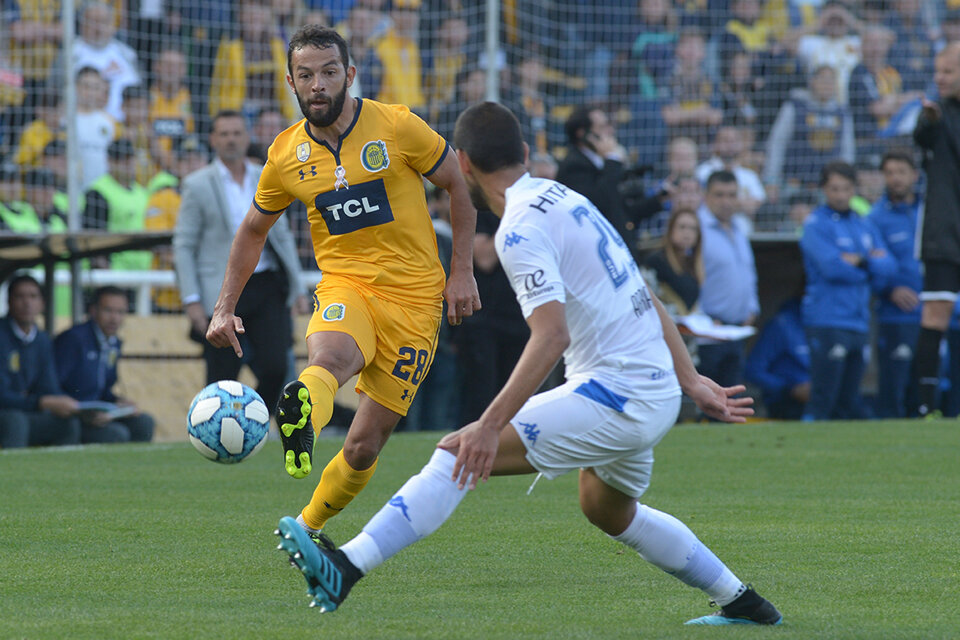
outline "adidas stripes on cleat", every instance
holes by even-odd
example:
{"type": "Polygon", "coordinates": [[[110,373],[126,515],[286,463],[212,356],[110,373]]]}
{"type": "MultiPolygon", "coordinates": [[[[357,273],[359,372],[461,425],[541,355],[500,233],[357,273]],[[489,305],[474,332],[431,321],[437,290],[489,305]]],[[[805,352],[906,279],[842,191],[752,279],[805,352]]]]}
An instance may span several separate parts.
{"type": "Polygon", "coordinates": [[[277,418],[284,455],[284,467],[289,475],[298,479],[306,477],[312,471],[312,459],[315,436],[310,419],[312,408],[309,391],[301,381],[295,380],[286,385],[277,406],[277,418]]]}
{"type": "Polygon", "coordinates": [[[320,613],[334,611],[343,602],[353,585],[362,577],[361,573],[339,549],[323,533],[309,534],[290,516],[281,519],[275,533],[282,538],[278,548],[287,552],[290,557],[290,563],[301,571],[307,583],[311,607],[320,607],[320,613]]]}
{"type": "Polygon", "coordinates": [[[738,624],[777,625],[782,623],[782,614],[768,601],[755,592],[752,587],[748,587],[742,595],[713,614],[704,616],[687,621],[686,625],[710,625],[714,626],[738,624]]]}

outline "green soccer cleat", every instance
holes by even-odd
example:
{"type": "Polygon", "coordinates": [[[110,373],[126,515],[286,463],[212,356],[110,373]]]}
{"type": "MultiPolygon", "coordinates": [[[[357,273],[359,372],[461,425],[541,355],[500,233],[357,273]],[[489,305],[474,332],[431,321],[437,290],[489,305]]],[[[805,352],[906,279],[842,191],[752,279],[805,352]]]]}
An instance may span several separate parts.
{"type": "Polygon", "coordinates": [[[311,597],[310,607],[319,607],[322,613],[336,610],[346,597],[354,584],[362,577],[360,570],[352,564],[343,552],[337,549],[333,542],[322,533],[308,534],[295,519],[288,516],[281,519],[274,533],[282,538],[277,548],[287,552],[290,557],[290,563],[301,571],[308,585],[308,593],[311,597]]]}
{"type": "Polygon", "coordinates": [[[748,586],[746,590],[734,601],[724,606],[714,614],[703,616],[687,621],[685,625],[708,625],[713,626],[743,624],[750,625],[778,625],[782,623],[782,615],[770,602],[757,594],[752,587],[748,586]]]}
{"type": "Polygon", "coordinates": [[[310,419],[312,408],[309,391],[301,381],[295,380],[286,385],[277,406],[277,418],[284,455],[284,466],[288,474],[294,478],[300,479],[309,475],[312,469],[312,459],[315,437],[310,419]]]}

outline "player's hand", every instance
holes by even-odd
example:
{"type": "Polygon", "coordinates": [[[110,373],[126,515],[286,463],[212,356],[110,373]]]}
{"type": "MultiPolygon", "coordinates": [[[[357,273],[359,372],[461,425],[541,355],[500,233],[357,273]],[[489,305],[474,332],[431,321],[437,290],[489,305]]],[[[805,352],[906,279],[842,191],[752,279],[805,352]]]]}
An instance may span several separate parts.
{"type": "Polygon", "coordinates": [[[930,122],[936,122],[940,119],[941,113],[940,106],[935,102],[924,97],[922,100],[922,106],[921,117],[930,122]]]}
{"type": "Polygon", "coordinates": [[[746,390],[742,384],[731,387],[722,387],[711,379],[699,374],[697,382],[688,389],[684,390],[704,414],[724,422],[739,423],[745,422],[747,417],[754,414],[752,407],[753,397],[733,397],[746,390]]]}
{"type": "Polygon", "coordinates": [[[235,353],[238,358],[242,357],[243,353],[237,335],[245,332],[242,321],[239,317],[231,313],[222,312],[215,310],[206,333],[206,338],[211,345],[218,348],[232,347],[235,353]]]}
{"type": "Polygon", "coordinates": [[[451,325],[459,325],[464,317],[470,316],[481,309],[481,304],[476,281],[471,271],[456,271],[452,270],[444,290],[444,298],[447,303],[447,317],[451,325]]]}
{"type": "Polygon", "coordinates": [[[499,445],[499,432],[476,421],[444,437],[437,447],[456,453],[457,457],[452,474],[452,480],[458,483],[458,488],[463,489],[468,482],[471,490],[476,487],[478,479],[485,481],[489,478],[499,445]]]}
{"type": "Polygon", "coordinates": [[[919,298],[916,291],[909,287],[905,286],[898,286],[893,288],[890,294],[890,300],[901,310],[905,312],[913,311],[919,303],[919,298]]]}

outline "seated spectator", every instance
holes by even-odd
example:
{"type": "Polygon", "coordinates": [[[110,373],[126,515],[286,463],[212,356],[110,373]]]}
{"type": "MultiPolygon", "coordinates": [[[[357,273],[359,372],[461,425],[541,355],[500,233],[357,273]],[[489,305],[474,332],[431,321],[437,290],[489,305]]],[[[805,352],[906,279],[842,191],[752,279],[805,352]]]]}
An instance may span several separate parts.
{"type": "Polygon", "coordinates": [[[655,275],[654,290],[672,316],[683,316],[699,311],[698,303],[701,285],[705,277],[702,254],[702,241],[699,220],[694,209],[675,208],[669,217],[662,243],[662,248],[650,255],[645,261],[645,266],[655,275]]]}
{"type": "Polygon", "coordinates": [[[467,22],[463,17],[452,15],[444,18],[437,29],[433,46],[425,53],[431,57],[425,65],[429,70],[425,78],[431,119],[435,117],[441,106],[455,100],[457,76],[467,63],[466,47],[469,37],[469,28],[467,22]]]}
{"type": "Polygon", "coordinates": [[[102,108],[103,98],[107,94],[108,85],[98,71],[92,67],[83,67],[77,73],[76,85],[77,93],[77,112],[76,116],[78,147],[82,172],[81,188],[86,190],[95,180],[108,172],[107,147],[116,138],[117,122],[102,108]]]}
{"type": "Polygon", "coordinates": [[[140,84],[141,80],[136,53],[128,46],[116,38],[117,27],[118,23],[113,6],[105,2],[88,2],[83,5],[79,12],[79,33],[71,53],[72,68],[75,73],[87,67],[92,67],[98,71],[107,83],[108,87],[106,104],[102,107],[116,120],[122,122],[124,117],[122,109],[122,92],[128,86],[140,84]]]}
{"type": "Polygon", "coordinates": [[[934,43],[933,48],[935,53],[938,53],[949,44],[953,42],[960,42],[960,8],[956,7],[947,10],[940,24],[940,36],[934,43]]]}
{"type": "MultiPolygon", "coordinates": [[[[172,180],[162,187],[151,192],[146,207],[144,218],[144,229],[150,231],[169,231],[174,230],[181,202],[180,183],[184,177],[206,166],[210,160],[210,149],[196,136],[188,136],[180,139],[176,151],[171,173],[172,180]]],[[[179,312],[182,308],[179,293],[175,288],[154,289],[153,304],[156,310],[167,312],[179,312]]],[[[172,247],[167,245],[154,248],[152,269],[174,271],[172,247]]],[[[315,260],[308,234],[303,245],[310,250],[310,257],[315,260]]],[[[287,214],[291,213],[289,208],[287,214]]]]}
{"type": "Polygon", "coordinates": [[[0,319],[0,449],[45,445],[70,445],[80,443],[80,425],[77,401],[63,393],[59,385],[54,364],[52,344],[48,334],[37,327],[36,320],[43,310],[43,299],[41,285],[29,275],[17,275],[10,280],[8,288],[8,316],[0,319]]]}
{"type": "Polygon", "coordinates": [[[20,136],[14,158],[14,162],[23,167],[39,168],[43,163],[43,151],[45,146],[54,140],[65,137],[62,103],[58,93],[46,91],[36,97],[35,110],[35,118],[23,131],[20,136]]]}
{"type": "Polygon", "coordinates": [[[18,166],[12,163],[6,162],[0,162],[0,230],[9,230],[4,221],[10,205],[17,202],[21,201],[23,196],[21,173],[18,166]]]}
{"type": "MultiPolygon", "coordinates": [[[[61,216],[67,218],[70,206],[67,190],[70,168],[66,150],[66,142],[60,138],[47,144],[43,150],[43,168],[52,172],[55,178],[56,190],[53,197],[54,206],[61,216]]],[[[81,212],[84,207],[84,195],[79,193],[78,208],[81,212]]],[[[78,179],[81,168],[75,163],[72,168],[78,179]]]]}
{"type": "Polygon", "coordinates": [[[153,82],[150,88],[150,105],[149,118],[153,135],[156,140],[155,158],[163,170],[170,171],[174,160],[173,147],[184,137],[195,132],[195,123],[191,103],[191,93],[187,86],[187,62],[184,53],[177,47],[169,47],[161,50],[153,68],[153,82]]]}
{"type": "Polygon", "coordinates": [[[550,109],[544,88],[543,63],[536,54],[529,54],[516,65],[516,86],[512,92],[511,108],[519,120],[524,140],[530,148],[531,153],[547,153],[550,146],[548,139],[548,115],[550,109]]]}
{"type": "Polygon", "coordinates": [[[393,26],[376,42],[375,49],[383,68],[383,73],[380,90],[376,97],[378,101],[390,104],[405,104],[413,111],[422,112],[427,105],[421,79],[421,58],[419,46],[419,13],[422,0],[390,0],[390,18],[393,26]]]}
{"type": "Polygon", "coordinates": [[[712,146],[713,154],[710,159],[699,165],[696,170],[696,176],[703,185],[713,172],[724,169],[733,173],[737,179],[739,212],[746,216],[752,225],[757,209],[766,201],[766,193],[761,180],[755,171],[741,164],[741,159],[744,153],[743,134],[736,126],[722,126],[717,129],[712,146]]]}
{"type": "MultiPolygon", "coordinates": [[[[109,171],[94,182],[86,193],[83,215],[83,227],[87,229],[102,229],[114,232],[143,232],[146,206],[149,195],[145,186],[136,181],[136,155],[132,144],[129,140],[121,139],[111,143],[108,149],[109,171]]],[[[152,262],[151,251],[125,251],[112,254],[110,258],[110,268],[117,270],[148,270],[152,262]]]]}
{"type": "Polygon", "coordinates": [[[722,81],[719,87],[721,94],[721,106],[723,113],[723,121],[734,126],[745,126],[754,127],[759,123],[764,105],[758,102],[758,97],[763,90],[764,82],[754,75],[750,54],[746,52],[739,52],[727,57],[722,72],[722,81]]]}
{"type": "Polygon", "coordinates": [[[821,8],[818,33],[805,35],[798,40],[797,56],[807,74],[811,74],[825,65],[834,70],[835,94],[836,100],[841,104],[847,104],[847,89],[851,72],[859,62],[861,44],[860,37],[865,25],[859,20],[838,0],[827,0],[821,8]]]}
{"type": "Polygon", "coordinates": [[[862,62],[855,67],[851,73],[848,90],[850,109],[853,117],[856,139],[862,152],[879,155],[883,150],[879,138],[893,119],[908,105],[915,102],[918,108],[922,92],[904,91],[900,73],[888,60],[887,54],[894,41],[894,33],[887,28],[871,27],[864,30],[862,41],[862,62]]]}
{"type": "MultiPolygon", "coordinates": [[[[890,56],[890,64],[898,70],[902,80],[904,92],[923,92],[933,76],[933,62],[934,56],[933,45],[927,26],[923,23],[920,0],[890,0],[885,17],[885,26],[892,30],[894,36],[890,56]]],[[[956,4],[946,3],[952,7],[956,4]]]]}
{"type": "Polygon", "coordinates": [[[234,110],[242,112],[251,124],[255,114],[265,108],[278,108],[289,122],[296,120],[298,115],[296,100],[286,81],[287,68],[286,59],[287,47],[277,28],[269,5],[255,0],[243,0],[239,5],[239,20],[240,32],[237,38],[223,38],[218,48],[211,83],[208,110],[211,117],[223,110],[234,110]]]}
{"type": "Polygon", "coordinates": [[[38,234],[48,232],[62,232],[67,230],[65,212],[60,212],[55,208],[54,201],[56,178],[52,172],[46,169],[32,169],[21,175],[14,166],[4,165],[1,179],[5,185],[4,191],[16,198],[9,200],[0,200],[0,224],[4,230],[22,234],[38,234]]]}
{"type": "Polygon", "coordinates": [[[694,174],[698,161],[698,146],[691,138],[680,137],[671,140],[666,149],[667,176],[646,193],[647,198],[656,197],[660,203],[660,211],[652,216],[637,223],[638,235],[641,240],[660,237],[664,234],[670,213],[675,206],[681,206],[680,199],[696,212],[702,203],[702,192],[700,184],[694,174]]]}
{"type": "Polygon", "coordinates": [[[667,127],[668,137],[686,136],[692,138],[700,145],[706,144],[712,136],[713,129],[722,122],[722,112],[715,83],[705,72],[704,63],[706,54],[704,37],[699,31],[687,29],[680,33],[675,48],[675,66],[668,82],[668,97],[661,111],[662,118],[667,127]]]}
{"type": "Polygon", "coordinates": [[[381,90],[383,71],[383,66],[375,49],[377,43],[390,26],[389,19],[380,12],[379,8],[362,3],[359,3],[350,8],[348,17],[345,23],[337,25],[337,29],[347,41],[350,55],[350,63],[358,69],[349,93],[354,97],[375,99],[381,90]]]}
{"type": "Polygon", "coordinates": [[[134,412],[120,417],[112,417],[108,411],[81,412],[81,443],[149,442],[153,437],[154,421],[150,415],[140,412],[132,402],[116,395],[112,389],[117,382],[117,363],[121,355],[122,343],[117,335],[123,324],[129,303],[126,294],[116,287],[106,286],[96,290],[88,310],[89,320],[58,335],[54,342],[56,367],[61,388],[70,396],[80,402],[102,402],[121,407],[134,412]]]}
{"type": "Polygon", "coordinates": [[[468,66],[458,74],[456,96],[454,101],[440,106],[436,119],[432,124],[436,131],[447,140],[452,139],[453,130],[457,118],[461,111],[470,105],[484,100],[486,93],[486,75],[484,70],[478,67],[468,66]]]}
{"type": "Polygon", "coordinates": [[[640,0],[639,6],[640,16],[639,34],[632,46],[632,58],[637,65],[638,87],[641,97],[649,99],[657,98],[665,93],[669,75],[673,67],[673,57],[679,22],[676,12],[669,0],[640,0]]]}
{"type": "Polygon", "coordinates": [[[132,85],[123,90],[123,109],[125,116],[124,122],[118,125],[118,138],[129,140],[133,146],[135,154],[136,170],[136,181],[140,184],[149,185],[152,178],[157,174],[160,166],[156,163],[158,138],[154,135],[150,115],[149,93],[142,85],[132,85]]]}
{"type": "Polygon", "coordinates": [[[822,168],[821,185],[825,203],[814,210],[808,219],[800,243],[806,278],[806,287],[802,304],[802,317],[809,344],[811,389],[803,420],[854,419],[868,417],[860,399],[860,386],[865,366],[863,349],[867,346],[870,314],[871,282],[888,280],[895,272],[896,264],[887,251],[880,234],[872,224],[855,213],[849,206],[855,191],[856,170],[850,165],[840,161],[829,163],[822,168]]]}
{"type": "Polygon", "coordinates": [[[798,188],[812,188],[816,186],[820,169],[829,161],[838,158],[852,164],[855,156],[855,144],[852,118],[848,109],[836,100],[836,72],[830,66],[822,66],[814,71],[810,78],[808,90],[794,90],[781,108],[767,141],[764,181],[772,200],[777,199],[780,188],[787,186],[794,190],[798,188]]]}
{"type": "Polygon", "coordinates": [[[763,328],[746,361],[744,374],[746,379],[760,387],[768,418],[782,420],[799,420],[802,416],[810,396],[810,351],[802,322],[799,296],[787,300],[763,328]]]}

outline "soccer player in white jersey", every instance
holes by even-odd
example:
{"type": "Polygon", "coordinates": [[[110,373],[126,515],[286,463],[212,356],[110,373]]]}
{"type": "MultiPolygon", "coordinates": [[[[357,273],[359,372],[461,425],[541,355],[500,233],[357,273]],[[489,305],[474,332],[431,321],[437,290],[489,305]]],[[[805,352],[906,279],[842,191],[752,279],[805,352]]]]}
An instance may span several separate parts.
{"type": "Polygon", "coordinates": [[[715,614],[693,619],[688,624],[779,624],[782,618],[774,606],[740,581],[680,520],[637,502],[649,484],[654,447],[673,425],[679,412],[681,389],[708,415],[729,422],[742,422],[753,413],[751,398],[735,397],[744,387],[723,388],[697,373],[676,328],[655,296],[649,291],[621,237],[586,198],[554,181],[530,177],[525,168],[527,151],[515,116],[503,106],[489,102],[470,107],[458,117],[454,137],[460,165],[477,208],[488,207],[503,219],[496,235],[496,250],[515,291],[532,334],[508,382],[478,420],[444,437],[422,471],[411,478],[353,539],[338,549],[321,534],[311,536],[291,517],[281,519],[277,532],[285,549],[306,577],[313,605],[330,612],[342,602],[355,582],[393,555],[436,530],[449,517],[469,489],[490,476],[540,472],[549,479],[579,469],[580,506],[590,522],[615,539],[635,549],[641,557],[689,585],[704,590],[720,608],[715,614]],[[568,382],[547,392],[533,395],[562,354],[568,382]]]}

